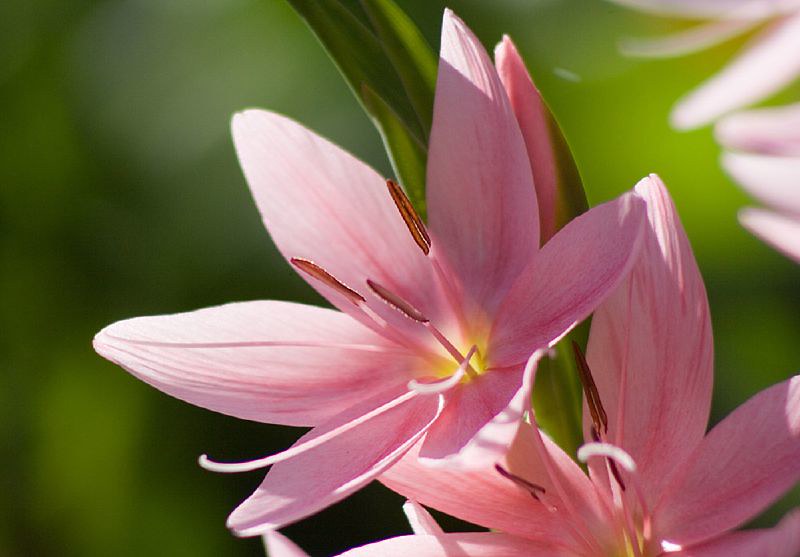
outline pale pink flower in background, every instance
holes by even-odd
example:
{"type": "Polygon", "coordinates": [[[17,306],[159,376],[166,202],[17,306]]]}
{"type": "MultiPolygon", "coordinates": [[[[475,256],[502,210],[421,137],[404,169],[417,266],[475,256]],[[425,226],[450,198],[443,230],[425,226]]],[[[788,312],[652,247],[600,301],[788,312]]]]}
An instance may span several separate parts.
{"type": "Polygon", "coordinates": [[[709,47],[763,25],[763,27],[730,64],[677,103],[671,114],[672,125],[681,129],[690,129],[710,123],[727,113],[764,100],[791,83],[800,75],[800,0],[610,0],[619,4],[665,16],[706,19],[710,21],[668,37],[657,39],[633,39],[623,42],[623,51],[631,55],[646,56],[672,56],[685,54],[709,47]]]}
{"type": "Polygon", "coordinates": [[[533,351],[553,344],[600,303],[624,276],[635,258],[644,226],[644,201],[633,192],[593,209],[569,223],[540,248],[540,214],[556,210],[545,194],[539,208],[530,165],[555,164],[529,143],[538,140],[535,115],[523,113],[518,121],[502,81],[517,99],[536,92],[508,40],[502,51],[503,82],[476,37],[452,12],[446,10],[427,171],[428,228],[421,221],[400,189],[342,150],[283,115],[251,109],[233,117],[233,134],[239,159],[266,226],[281,253],[339,311],[276,301],[236,303],[182,314],[131,319],[111,325],[95,336],[97,352],[164,392],[215,411],[267,423],[315,427],[285,452],[247,463],[218,464],[204,459],[206,468],[239,472],[273,464],[260,488],[231,514],[228,524],[239,535],[257,535],[308,516],[356,491],[393,465],[409,449],[429,466],[480,467],[496,461],[513,441],[527,407],[535,359],[524,365],[533,351]]]}
{"type": "Polygon", "coordinates": [[[721,120],[716,127],[717,140],[729,151],[723,154],[722,163],[727,172],[749,193],[770,209],[748,208],[741,210],[739,217],[742,224],[757,236],[796,261],[800,263],[800,103],[793,105],[744,111],[730,115],[721,120]]]}
{"type": "Polygon", "coordinates": [[[800,103],[795,104],[743,111],[730,115],[720,120],[715,128],[715,135],[720,144],[730,150],[755,153],[765,155],[800,158],[800,103]]]}
{"type": "Polygon", "coordinates": [[[706,433],[711,397],[713,354],[711,328],[705,290],[687,239],[665,187],[654,175],[635,188],[647,200],[649,224],[637,264],[616,291],[594,314],[588,349],[587,397],[585,407],[587,442],[578,452],[579,459],[589,463],[589,475],[536,427],[524,424],[507,456],[495,466],[466,471],[422,467],[415,457],[418,444],[379,479],[390,488],[425,505],[496,531],[483,533],[440,533],[429,527],[417,527],[415,535],[389,539],[349,551],[344,555],[493,556],[639,556],[674,555],[684,557],[796,557],[800,552],[800,511],[793,511],[772,529],[732,531],[769,506],[800,480],[800,375],[789,379],[755,395],[706,433]]]}

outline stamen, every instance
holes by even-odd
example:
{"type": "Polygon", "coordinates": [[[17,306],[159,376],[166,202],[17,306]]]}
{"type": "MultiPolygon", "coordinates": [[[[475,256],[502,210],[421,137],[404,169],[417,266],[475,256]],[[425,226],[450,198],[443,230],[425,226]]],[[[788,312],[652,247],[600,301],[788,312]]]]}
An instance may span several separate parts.
{"type": "MultiPolygon", "coordinates": [[[[545,445],[542,434],[536,422],[535,415],[531,409],[530,416],[534,443],[542,461],[548,476],[555,489],[557,497],[561,500],[567,512],[573,519],[568,522],[578,538],[589,550],[589,554],[601,554],[602,550],[585,523],[579,519],[581,514],[568,495],[561,479],[561,474],[557,469],[553,457],[545,445]]],[[[534,360],[534,356],[530,356],[528,366],[534,360]]]]}
{"type": "Polygon", "coordinates": [[[307,441],[295,445],[281,452],[250,461],[225,463],[213,461],[205,453],[198,458],[199,465],[206,470],[224,473],[233,473],[253,471],[295,457],[329,441],[340,434],[349,430],[396,407],[417,395],[418,393],[410,391],[356,418],[307,441]]]}
{"type": "Polygon", "coordinates": [[[539,495],[544,495],[546,492],[545,488],[539,485],[529,481],[508,471],[499,464],[495,464],[495,469],[500,475],[526,490],[527,490],[536,501],[541,502],[539,495]]]}
{"type": "Polygon", "coordinates": [[[591,416],[594,428],[598,434],[607,433],[608,429],[608,418],[601,402],[599,394],[590,369],[582,351],[576,342],[572,340],[572,346],[575,357],[580,378],[591,416]]]}
{"type": "MultiPolygon", "coordinates": [[[[428,318],[408,302],[373,280],[367,278],[367,283],[370,289],[380,298],[391,307],[413,320],[424,325],[429,331],[457,362],[462,362],[466,359],[445,336],[430,322],[428,318]]],[[[466,373],[473,379],[479,375],[469,363],[466,368],[466,373]]]]}
{"type": "Polygon", "coordinates": [[[625,451],[619,447],[608,443],[596,442],[585,444],[578,449],[577,458],[583,462],[587,462],[589,458],[596,456],[606,457],[611,473],[622,490],[626,491],[626,485],[617,467],[618,462],[627,472],[632,473],[636,471],[636,464],[632,457],[625,451]]]}
{"type": "MultiPolygon", "coordinates": [[[[424,325],[434,337],[448,352],[457,362],[461,362],[466,359],[451,342],[430,322],[426,322],[424,325]]],[[[471,364],[468,364],[465,370],[468,376],[472,379],[479,377],[477,371],[473,368],[471,364]]]]}
{"type": "Polygon", "coordinates": [[[392,180],[387,180],[387,186],[391,196],[398,210],[415,242],[426,256],[430,252],[431,240],[424,224],[405,193],[399,185],[392,180]]]}
{"type": "Polygon", "coordinates": [[[608,443],[586,443],[580,447],[577,453],[578,459],[585,463],[590,458],[598,456],[612,459],[621,465],[627,472],[632,473],[636,472],[636,464],[631,455],[621,448],[608,443]]]}
{"type": "Polygon", "coordinates": [[[213,349],[248,348],[317,348],[329,350],[334,349],[386,353],[387,347],[365,344],[314,341],[292,341],[247,340],[212,342],[177,342],[127,338],[105,333],[107,337],[113,340],[130,344],[162,348],[189,349],[200,349],[204,350],[213,349]]]}
{"type": "Polygon", "coordinates": [[[310,276],[320,281],[344,296],[354,304],[358,305],[366,302],[365,298],[357,292],[344,284],[319,265],[309,260],[301,258],[290,258],[291,263],[299,269],[310,276]]]}
{"type": "Polygon", "coordinates": [[[377,296],[394,309],[402,313],[409,318],[420,323],[428,323],[429,321],[420,311],[415,308],[408,302],[376,282],[369,279],[366,280],[369,287],[377,296]]]}
{"type": "Polygon", "coordinates": [[[623,492],[626,491],[626,485],[622,478],[614,460],[608,459],[607,462],[608,462],[611,473],[623,492]]]}

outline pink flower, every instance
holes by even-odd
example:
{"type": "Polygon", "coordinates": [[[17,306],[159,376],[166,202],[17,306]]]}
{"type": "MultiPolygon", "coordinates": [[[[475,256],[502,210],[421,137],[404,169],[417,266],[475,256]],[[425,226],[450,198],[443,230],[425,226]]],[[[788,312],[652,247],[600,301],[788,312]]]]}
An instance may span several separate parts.
{"type": "Polygon", "coordinates": [[[800,511],[791,512],[775,529],[731,532],[775,501],[800,480],[800,376],[796,376],[756,394],[706,434],[712,387],[712,335],[705,290],[690,247],[662,181],[653,175],[635,188],[647,200],[649,223],[638,262],[616,292],[594,313],[585,369],[585,419],[587,443],[578,451],[578,458],[589,463],[588,476],[570,457],[533,426],[524,425],[505,459],[482,470],[459,471],[427,468],[416,462],[417,445],[380,479],[396,491],[423,504],[492,529],[492,533],[426,533],[387,540],[345,553],[349,556],[439,555],[650,556],[669,554],[686,557],[796,557],[800,552],[800,511]]]}
{"type": "Polygon", "coordinates": [[[730,151],[724,154],[722,160],[723,167],[747,192],[774,210],[748,208],[741,211],[739,217],[742,224],[757,236],[800,263],[800,103],[789,106],[754,110],[735,113],[721,120],[716,127],[717,139],[730,151]]]}
{"type": "Polygon", "coordinates": [[[647,56],[670,56],[683,54],[709,47],[761,25],[766,25],[733,62],[679,102],[672,112],[671,119],[674,126],[681,129],[695,128],[709,123],[727,113],[765,99],[788,85],[800,75],[800,0],[611,0],[617,3],[662,15],[706,19],[710,22],[672,36],[656,40],[631,40],[623,44],[623,49],[632,55],[647,56]]]}
{"type": "MultiPolygon", "coordinates": [[[[420,505],[414,501],[407,501],[403,506],[403,510],[414,533],[424,535],[434,535],[439,536],[445,534],[433,517],[420,505]]],[[[262,537],[268,557],[308,557],[308,554],[279,532],[273,530],[264,533],[262,537]]]]}
{"type": "MultiPolygon", "coordinates": [[[[314,428],[285,452],[248,463],[219,464],[204,460],[207,468],[224,471],[250,470],[273,464],[260,488],[231,514],[228,525],[240,535],[256,535],[309,515],[357,490],[387,469],[420,440],[416,457],[432,466],[478,467],[496,460],[512,442],[529,399],[531,368],[523,369],[531,351],[553,344],[577,322],[585,318],[623,277],[634,260],[644,223],[644,203],[634,192],[595,208],[570,223],[540,249],[539,211],[554,212],[553,201],[538,208],[526,142],[521,132],[531,120],[524,115],[518,122],[501,80],[483,48],[464,23],[447,10],[444,15],[441,56],[427,171],[429,226],[423,224],[400,189],[345,152],[283,115],[252,109],[236,115],[232,124],[237,153],[266,226],[282,254],[338,311],[275,301],[237,303],[176,315],[138,318],[113,324],[96,335],[95,350],[143,380],[173,396],[216,411],[251,420],[314,428]]],[[[533,87],[517,56],[505,47],[504,76],[513,88],[533,87]]]]}
{"type": "Polygon", "coordinates": [[[309,557],[306,553],[290,540],[276,531],[266,531],[263,536],[263,541],[268,557],[309,557]]]}

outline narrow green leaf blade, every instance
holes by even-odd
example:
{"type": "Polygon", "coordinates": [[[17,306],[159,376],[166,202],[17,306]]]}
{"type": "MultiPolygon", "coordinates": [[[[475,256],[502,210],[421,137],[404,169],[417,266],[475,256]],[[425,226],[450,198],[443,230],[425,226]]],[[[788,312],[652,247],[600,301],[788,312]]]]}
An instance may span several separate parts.
{"type": "Polygon", "coordinates": [[[422,219],[426,219],[425,192],[425,178],[427,154],[426,148],[412,135],[399,117],[394,113],[386,102],[366,85],[362,85],[362,97],[369,113],[380,133],[390,158],[391,163],[399,181],[404,188],[410,200],[422,219]]]}
{"type": "Polygon", "coordinates": [[[407,96],[418,117],[419,123],[425,134],[426,143],[431,128],[434,94],[437,72],[437,60],[435,54],[413,21],[391,0],[361,0],[364,11],[368,14],[375,32],[402,83],[407,96]]]}
{"type": "Polygon", "coordinates": [[[426,135],[421,127],[416,113],[406,94],[402,83],[376,35],[353,13],[338,0],[327,0],[323,2],[315,0],[288,0],[318,38],[341,72],[357,97],[364,104],[362,85],[366,84],[379,95],[404,124],[417,140],[425,144],[426,135]]]}
{"type": "Polygon", "coordinates": [[[582,415],[582,390],[571,346],[573,340],[583,347],[588,337],[589,321],[580,325],[554,347],[555,358],[543,358],[539,364],[533,394],[533,404],[537,422],[542,429],[568,454],[574,458],[579,447],[583,442],[582,415]]]}
{"type": "Polygon", "coordinates": [[[557,177],[555,217],[556,230],[560,230],[571,220],[588,210],[588,203],[582,179],[567,140],[561,128],[550,109],[546,104],[548,128],[557,177]]]}

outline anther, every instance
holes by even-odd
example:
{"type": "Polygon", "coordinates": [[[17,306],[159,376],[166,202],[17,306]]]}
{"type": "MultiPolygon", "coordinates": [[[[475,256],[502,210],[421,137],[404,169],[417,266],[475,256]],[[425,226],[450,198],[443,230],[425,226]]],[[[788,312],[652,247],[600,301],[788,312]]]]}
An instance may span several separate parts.
{"type": "Polygon", "coordinates": [[[511,481],[517,485],[528,491],[535,500],[541,502],[539,495],[544,495],[546,492],[545,488],[539,485],[529,481],[508,471],[499,464],[495,464],[495,468],[498,473],[505,478],[511,481]]]}
{"type": "Polygon", "coordinates": [[[290,261],[293,265],[308,275],[318,280],[344,296],[354,304],[359,305],[366,302],[365,298],[357,292],[344,284],[319,265],[309,260],[301,258],[291,258],[290,261]]]}
{"type": "Polygon", "coordinates": [[[431,244],[431,240],[424,224],[408,198],[400,186],[392,180],[387,180],[387,186],[391,196],[398,210],[415,242],[425,255],[429,254],[431,244]]]}
{"type": "Polygon", "coordinates": [[[458,350],[430,321],[426,316],[407,301],[378,283],[370,279],[367,279],[367,284],[372,291],[384,302],[410,319],[423,325],[459,364],[467,360],[467,365],[465,371],[468,376],[473,379],[479,375],[469,362],[470,358],[466,358],[458,350]]]}
{"type": "Polygon", "coordinates": [[[394,309],[402,313],[407,317],[413,320],[424,324],[430,321],[420,311],[415,308],[408,302],[373,280],[367,278],[367,284],[374,293],[386,303],[394,309]]]}
{"type": "Polygon", "coordinates": [[[622,478],[618,468],[615,461],[609,458],[607,460],[611,473],[623,492],[626,491],[626,486],[622,478]]]}
{"type": "Polygon", "coordinates": [[[572,346],[580,378],[591,416],[594,428],[597,433],[607,433],[608,429],[608,418],[601,402],[599,394],[590,369],[584,355],[576,342],[572,340],[572,346]]]}

